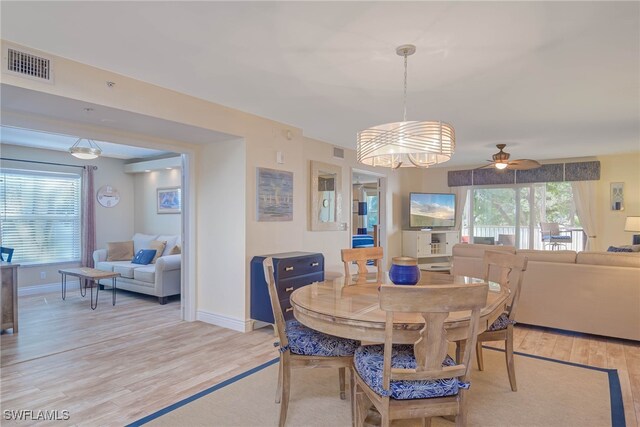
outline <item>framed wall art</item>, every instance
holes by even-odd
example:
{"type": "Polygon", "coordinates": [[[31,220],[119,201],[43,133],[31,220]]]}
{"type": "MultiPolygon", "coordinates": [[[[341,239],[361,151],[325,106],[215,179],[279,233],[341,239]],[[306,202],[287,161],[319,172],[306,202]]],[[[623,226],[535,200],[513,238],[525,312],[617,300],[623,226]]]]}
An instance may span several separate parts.
{"type": "Polygon", "coordinates": [[[167,188],[157,188],[157,214],[177,214],[181,213],[181,191],[180,187],[171,187],[167,188]]]}
{"type": "Polygon", "coordinates": [[[624,183],[620,182],[611,183],[610,192],[610,198],[611,210],[620,211],[624,210],[624,183]]]}
{"type": "Polygon", "coordinates": [[[288,171],[284,171],[265,168],[257,168],[256,179],[256,183],[257,187],[256,191],[257,197],[256,203],[257,209],[256,215],[258,221],[293,221],[293,173],[288,171]]]}

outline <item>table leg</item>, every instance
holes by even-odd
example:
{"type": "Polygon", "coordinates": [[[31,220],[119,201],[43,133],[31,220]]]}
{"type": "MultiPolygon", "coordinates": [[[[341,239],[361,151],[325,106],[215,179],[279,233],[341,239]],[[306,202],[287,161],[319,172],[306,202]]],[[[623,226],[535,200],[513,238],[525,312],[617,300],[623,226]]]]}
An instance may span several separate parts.
{"type": "MultiPolygon", "coordinates": [[[[90,289],[91,309],[94,310],[97,308],[99,291],[99,287],[94,280],[90,280],[92,281],[94,286],[92,286],[91,285],[90,289]],[[95,303],[94,305],[93,298],[93,289],[95,286],[96,290],[96,296],[95,303]]],[[[86,289],[85,287],[85,291],[86,293],[86,289]]],[[[88,279],[87,282],[89,281],[88,279]]]]}
{"type": "Polygon", "coordinates": [[[65,300],[66,298],[66,274],[62,273],[61,274],[61,287],[62,299],[65,300]]]}
{"type": "Polygon", "coordinates": [[[84,278],[79,277],[79,281],[80,291],[82,297],[85,297],[86,295],[87,279],[82,279],[84,278]],[[83,291],[83,281],[84,283],[84,294],[83,291]]]}
{"type": "Polygon", "coordinates": [[[113,277],[112,280],[112,305],[115,306],[116,302],[116,277],[113,277]]]}

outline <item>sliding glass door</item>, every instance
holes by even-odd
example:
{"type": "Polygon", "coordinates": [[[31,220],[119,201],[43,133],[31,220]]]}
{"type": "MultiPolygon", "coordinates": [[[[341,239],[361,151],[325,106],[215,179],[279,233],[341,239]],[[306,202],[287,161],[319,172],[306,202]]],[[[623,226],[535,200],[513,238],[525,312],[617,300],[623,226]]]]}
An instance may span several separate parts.
{"type": "Polygon", "coordinates": [[[540,222],[551,222],[560,224],[563,233],[571,236],[571,241],[561,248],[582,250],[584,241],[582,230],[576,216],[570,184],[565,182],[555,182],[495,187],[480,187],[471,189],[463,215],[462,240],[473,243],[511,245],[521,249],[548,249],[541,239],[540,222]]]}

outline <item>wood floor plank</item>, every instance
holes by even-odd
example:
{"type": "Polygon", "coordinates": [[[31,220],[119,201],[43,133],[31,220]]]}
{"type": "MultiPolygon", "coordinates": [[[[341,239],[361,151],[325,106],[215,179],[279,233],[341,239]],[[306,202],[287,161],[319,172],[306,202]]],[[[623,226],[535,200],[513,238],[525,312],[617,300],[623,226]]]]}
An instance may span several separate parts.
{"type": "Polygon", "coordinates": [[[604,368],[607,367],[606,352],[607,351],[605,339],[601,338],[595,338],[595,337],[589,340],[589,345],[588,364],[592,366],[600,367],[604,368]]]}
{"type": "Polygon", "coordinates": [[[576,363],[588,365],[589,361],[589,339],[584,337],[576,337],[573,344],[569,361],[576,363]]]}
{"type": "Polygon", "coordinates": [[[557,336],[553,350],[550,356],[551,358],[564,361],[569,361],[571,356],[571,352],[573,347],[574,339],[573,337],[563,334],[557,336]]]}

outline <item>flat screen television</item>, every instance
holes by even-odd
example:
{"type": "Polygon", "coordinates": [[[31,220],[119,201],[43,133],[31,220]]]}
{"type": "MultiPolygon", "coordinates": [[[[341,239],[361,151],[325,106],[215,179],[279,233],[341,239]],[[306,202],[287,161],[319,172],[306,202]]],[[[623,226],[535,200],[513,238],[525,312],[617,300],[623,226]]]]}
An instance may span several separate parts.
{"type": "Polygon", "coordinates": [[[410,193],[410,227],[415,228],[451,228],[455,226],[455,194],[443,193],[410,193]]]}

